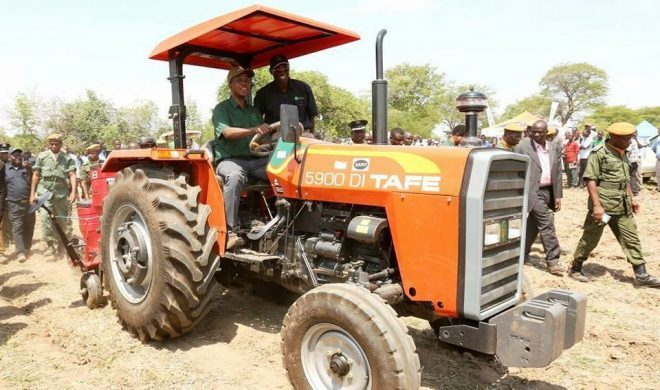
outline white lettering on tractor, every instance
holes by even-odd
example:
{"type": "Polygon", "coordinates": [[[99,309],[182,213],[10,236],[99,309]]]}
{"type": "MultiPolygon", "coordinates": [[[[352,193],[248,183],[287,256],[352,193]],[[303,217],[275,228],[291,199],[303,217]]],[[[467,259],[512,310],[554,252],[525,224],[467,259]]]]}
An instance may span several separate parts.
{"type": "Polygon", "coordinates": [[[307,171],[304,176],[304,184],[317,186],[340,187],[347,185],[351,188],[360,188],[371,187],[382,190],[412,191],[416,190],[426,192],[440,192],[440,188],[441,176],[413,175],[396,175],[378,174],[352,173],[348,175],[342,172],[313,172],[307,171]]]}

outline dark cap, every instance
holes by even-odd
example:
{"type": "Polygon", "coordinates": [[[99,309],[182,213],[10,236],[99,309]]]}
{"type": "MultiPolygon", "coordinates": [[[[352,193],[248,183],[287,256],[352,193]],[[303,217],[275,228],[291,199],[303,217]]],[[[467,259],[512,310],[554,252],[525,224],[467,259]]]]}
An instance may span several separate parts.
{"type": "Polygon", "coordinates": [[[18,153],[22,154],[23,152],[23,150],[19,148],[13,148],[10,150],[10,154],[18,153]]]}
{"type": "Polygon", "coordinates": [[[279,54],[272,57],[271,56],[270,63],[270,68],[272,69],[279,65],[284,63],[287,64],[289,63],[287,58],[285,55],[279,54]]]}
{"type": "Polygon", "coordinates": [[[366,124],[369,122],[366,120],[354,120],[349,123],[349,125],[352,131],[362,131],[366,130],[366,124]]]}
{"type": "Polygon", "coordinates": [[[10,149],[11,149],[11,145],[8,143],[0,143],[0,153],[9,153],[10,149]]]}

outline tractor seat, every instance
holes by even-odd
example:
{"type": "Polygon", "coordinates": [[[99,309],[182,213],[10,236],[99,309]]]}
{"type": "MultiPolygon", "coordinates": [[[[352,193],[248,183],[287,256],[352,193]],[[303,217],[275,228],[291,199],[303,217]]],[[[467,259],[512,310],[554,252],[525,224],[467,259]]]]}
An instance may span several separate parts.
{"type": "MultiPolygon", "coordinates": [[[[243,189],[243,192],[258,191],[264,191],[271,188],[270,182],[260,180],[253,177],[248,177],[248,180],[246,184],[243,189]]],[[[207,153],[215,171],[219,162],[215,160],[214,148],[215,140],[212,139],[206,142],[202,147],[207,153]]],[[[216,174],[216,178],[220,186],[221,191],[224,185],[224,180],[221,175],[216,174]]]]}

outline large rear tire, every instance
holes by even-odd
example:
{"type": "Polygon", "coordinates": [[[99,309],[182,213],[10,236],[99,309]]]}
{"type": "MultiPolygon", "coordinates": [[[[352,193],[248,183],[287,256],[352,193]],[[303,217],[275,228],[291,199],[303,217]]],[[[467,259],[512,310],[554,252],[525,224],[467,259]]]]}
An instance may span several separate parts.
{"type": "Polygon", "coordinates": [[[282,333],[282,345],[283,361],[290,381],[296,389],[418,389],[421,381],[421,368],[415,345],[406,328],[397,316],[394,310],[379,297],[360,287],[343,284],[328,284],[314,289],[299,298],[290,308],[283,322],[282,333]]]}
{"type": "Polygon", "coordinates": [[[188,185],[184,176],[176,176],[168,168],[159,170],[138,166],[125,169],[117,175],[116,180],[104,202],[102,230],[102,265],[111,302],[115,308],[120,321],[130,332],[141,340],[157,340],[176,337],[188,331],[208,312],[212,298],[219,285],[213,276],[219,265],[220,259],[213,249],[217,236],[216,228],[209,228],[208,221],[210,206],[198,203],[200,188],[188,185]]]}

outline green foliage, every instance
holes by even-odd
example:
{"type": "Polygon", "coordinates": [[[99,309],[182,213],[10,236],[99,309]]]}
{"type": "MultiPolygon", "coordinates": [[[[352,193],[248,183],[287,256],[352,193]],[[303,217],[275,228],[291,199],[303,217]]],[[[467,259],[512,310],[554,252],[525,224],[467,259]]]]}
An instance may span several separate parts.
{"type": "Polygon", "coordinates": [[[656,126],[660,125],[660,106],[650,107],[645,107],[638,109],[634,109],[624,106],[602,106],[593,110],[591,114],[585,118],[584,122],[593,124],[600,129],[604,129],[612,123],[622,121],[631,123],[636,125],[645,120],[656,126]]]}
{"type": "Polygon", "coordinates": [[[563,125],[570,120],[574,114],[604,104],[604,99],[608,92],[608,87],[607,83],[608,79],[606,72],[588,63],[575,63],[571,64],[561,64],[552,68],[544,75],[539,84],[543,87],[543,94],[561,103],[558,112],[563,125]]]}
{"type": "Polygon", "coordinates": [[[526,111],[541,117],[547,117],[551,108],[552,100],[550,97],[541,95],[532,95],[517,101],[507,106],[498,120],[502,121],[510,119],[526,111]]]}
{"type": "Polygon", "coordinates": [[[20,92],[15,96],[14,105],[8,112],[10,124],[16,129],[16,134],[11,141],[12,146],[28,150],[39,150],[42,143],[40,140],[44,137],[40,115],[42,103],[35,97],[28,96],[24,93],[20,92]]]}
{"type": "Polygon", "coordinates": [[[366,100],[361,100],[345,89],[332,85],[328,81],[327,76],[319,72],[313,71],[304,71],[300,72],[292,72],[291,77],[305,82],[309,84],[314,94],[317,105],[319,116],[316,121],[316,132],[324,138],[329,140],[339,137],[350,137],[350,130],[348,123],[357,119],[370,119],[368,112],[368,105],[366,100]]]}
{"type": "Polygon", "coordinates": [[[400,127],[419,135],[430,135],[434,127],[443,119],[441,109],[446,114],[449,110],[451,97],[448,93],[448,88],[444,73],[438,72],[436,68],[428,64],[419,66],[404,63],[389,69],[385,72],[385,76],[388,80],[388,128],[400,127]]]}
{"type": "MultiPolygon", "coordinates": [[[[118,120],[118,111],[113,106],[111,102],[103,99],[91,90],[87,90],[84,98],[78,99],[70,103],[65,103],[61,108],[61,123],[57,124],[58,130],[64,137],[65,142],[74,150],[78,151],[88,145],[101,141],[109,144],[116,138],[126,143],[130,140],[127,135],[122,132],[128,128],[129,124],[118,120]]],[[[50,121],[50,127],[54,127],[54,123],[50,121]]]]}

